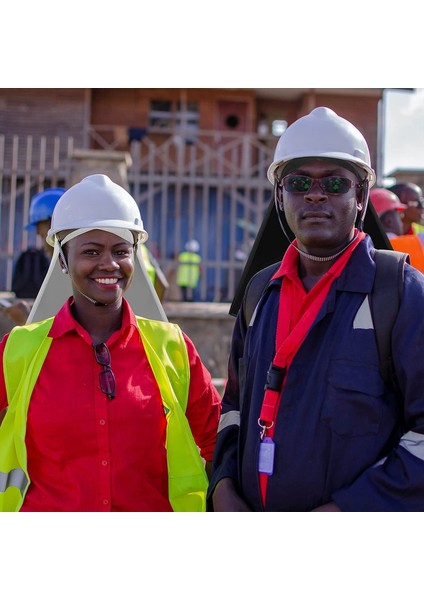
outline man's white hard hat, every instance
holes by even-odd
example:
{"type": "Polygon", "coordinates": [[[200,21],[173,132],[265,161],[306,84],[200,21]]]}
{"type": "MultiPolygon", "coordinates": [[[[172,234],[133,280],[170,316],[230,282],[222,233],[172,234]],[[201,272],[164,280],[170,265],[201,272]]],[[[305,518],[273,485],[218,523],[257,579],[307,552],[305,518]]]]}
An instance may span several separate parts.
{"type": "Polygon", "coordinates": [[[337,159],[349,162],[364,170],[370,188],[375,183],[376,179],[375,173],[371,166],[370,152],[364,136],[352,123],[336,114],[333,110],[326,107],[317,107],[307,115],[300,118],[289,126],[281,136],[276,147],[273,161],[268,170],[267,175],[270,182],[274,184],[276,172],[280,172],[289,161],[300,158],[320,158],[337,159]]]}

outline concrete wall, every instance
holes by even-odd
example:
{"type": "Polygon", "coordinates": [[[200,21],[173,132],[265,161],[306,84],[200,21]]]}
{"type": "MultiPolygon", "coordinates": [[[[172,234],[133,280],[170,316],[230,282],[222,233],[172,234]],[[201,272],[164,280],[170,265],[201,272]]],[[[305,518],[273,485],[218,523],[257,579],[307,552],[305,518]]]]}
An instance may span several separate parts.
{"type": "Polygon", "coordinates": [[[193,342],[203,362],[211,374],[213,378],[226,379],[228,360],[235,318],[229,314],[230,303],[200,303],[164,302],[164,309],[169,321],[177,323],[193,342]]]}

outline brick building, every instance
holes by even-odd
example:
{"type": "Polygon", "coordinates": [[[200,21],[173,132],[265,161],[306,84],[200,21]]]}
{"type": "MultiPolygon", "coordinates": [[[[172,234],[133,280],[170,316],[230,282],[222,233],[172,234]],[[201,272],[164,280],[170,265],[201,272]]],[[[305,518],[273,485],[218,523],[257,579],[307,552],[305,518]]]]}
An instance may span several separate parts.
{"type": "Polygon", "coordinates": [[[52,185],[70,186],[72,164],[77,152],[124,153],[128,156],[128,187],[138,202],[150,237],[150,248],[171,280],[176,258],[187,239],[194,237],[200,241],[204,267],[201,289],[202,300],[226,301],[232,298],[247,254],[261,223],[272,192],[265,175],[278,139],[285,127],[317,106],[326,105],[352,122],[362,131],[369,144],[374,168],[378,169],[378,108],[384,89],[329,89],[285,88],[263,89],[164,89],[92,89],[77,88],[73,89],[0,89],[0,188],[1,194],[0,289],[9,289],[14,262],[20,251],[39,242],[24,229],[31,196],[38,191],[52,185]]]}
{"type": "Polygon", "coordinates": [[[420,187],[424,192],[424,169],[413,169],[399,168],[394,170],[387,174],[388,178],[393,178],[398,183],[407,182],[414,183],[420,187]]]}

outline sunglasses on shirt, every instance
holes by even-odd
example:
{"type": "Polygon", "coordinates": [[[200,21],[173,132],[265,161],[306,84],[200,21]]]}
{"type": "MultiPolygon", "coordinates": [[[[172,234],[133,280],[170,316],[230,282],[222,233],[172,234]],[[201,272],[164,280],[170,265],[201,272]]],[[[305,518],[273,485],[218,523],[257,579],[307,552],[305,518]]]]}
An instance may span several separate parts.
{"type": "Polygon", "coordinates": [[[357,183],[345,177],[339,176],[328,176],[319,178],[315,178],[304,175],[291,175],[289,174],[282,179],[280,183],[287,192],[294,194],[304,194],[310,191],[315,182],[318,182],[320,188],[324,193],[333,195],[344,194],[348,192],[350,188],[361,188],[363,183],[357,183]]]}
{"type": "Polygon", "coordinates": [[[96,362],[104,368],[99,374],[99,382],[101,391],[110,399],[114,399],[116,390],[116,383],[114,375],[111,369],[111,359],[109,349],[105,343],[101,343],[96,345],[93,344],[93,346],[96,362]]]}

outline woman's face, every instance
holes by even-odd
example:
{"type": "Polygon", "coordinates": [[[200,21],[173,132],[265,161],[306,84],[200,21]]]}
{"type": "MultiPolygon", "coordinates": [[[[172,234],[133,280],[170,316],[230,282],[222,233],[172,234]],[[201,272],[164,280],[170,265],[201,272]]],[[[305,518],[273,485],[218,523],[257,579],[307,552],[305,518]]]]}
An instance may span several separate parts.
{"type": "Polygon", "coordinates": [[[134,273],[134,248],[129,242],[114,234],[100,230],[93,230],[75,237],[65,244],[65,252],[75,300],[80,292],[84,295],[100,303],[109,305],[121,301],[123,293],[131,284],[134,273]]]}
{"type": "MultiPolygon", "coordinates": [[[[294,193],[283,189],[283,200],[282,205],[288,225],[296,237],[300,248],[310,253],[318,255],[327,255],[337,251],[352,239],[357,212],[362,209],[359,190],[355,187],[351,187],[344,193],[329,193],[323,190],[319,181],[313,181],[309,190],[294,193]]],[[[329,161],[319,160],[311,160],[288,175],[305,175],[311,178],[316,179],[333,176],[346,178],[355,184],[359,183],[355,175],[350,171],[329,161]]]]}

